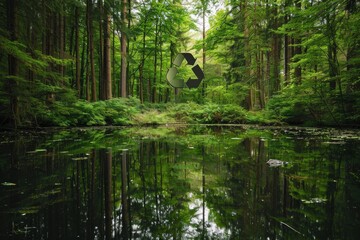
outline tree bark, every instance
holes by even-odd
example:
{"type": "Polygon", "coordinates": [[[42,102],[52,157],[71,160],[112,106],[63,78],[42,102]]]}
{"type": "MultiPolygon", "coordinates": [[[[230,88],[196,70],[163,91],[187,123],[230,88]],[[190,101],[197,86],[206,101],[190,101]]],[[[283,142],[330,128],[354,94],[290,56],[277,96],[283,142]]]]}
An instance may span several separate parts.
{"type": "MultiPolygon", "coordinates": [[[[86,37],[87,36],[83,35],[82,44],[81,56],[80,67],[80,98],[83,98],[84,96],[84,85],[86,80],[86,76],[87,72],[86,72],[88,57],[88,46],[86,43],[86,37]],[[84,76],[84,72],[85,74],[85,79],[84,76]]],[[[86,87],[85,85],[85,89],[86,91],[86,87]]]]}
{"type": "Polygon", "coordinates": [[[335,90],[337,85],[338,78],[339,72],[339,65],[337,57],[337,49],[338,47],[336,41],[336,31],[335,14],[336,13],[332,12],[327,15],[326,19],[327,23],[327,30],[328,44],[327,48],[328,52],[328,63],[330,82],[329,84],[330,90],[335,90]]]}
{"type": "Polygon", "coordinates": [[[145,36],[146,38],[146,33],[147,15],[145,18],[143,31],[142,42],[142,54],[141,61],[139,67],[139,97],[142,104],[144,101],[143,85],[144,77],[143,72],[145,61],[145,50],[146,42],[145,36]]]}
{"type": "Polygon", "coordinates": [[[79,7],[75,7],[75,76],[76,88],[78,96],[80,97],[81,84],[80,81],[80,60],[79,41],[79,7]]]}
{"type": "Polygon", "coordinates": [[[111,15],[110,17],[108,6],[105,6],[104,11],[104,17],[105,15],[104,24],[104,53],[103,64],[104,64],[103,68],[103,72],[104,92],[104,99],[102,100],[107,100],[112,98],[112,89],[111,68],[111,33],[111,15]]]}
{"type": "MultiPolygon", "coordinates": [[[[244,1],[240,6],[240,7],[243,11],[244,31],[244,44],[245,68],[246,66],[245,74],[246,78],[250,78],[251,76],[251,72],[250,68],[251,64],[251,57],[249,45],[249,29],[247,21],[246,21],[248,17],[247,8],[247,1],[244,1]]],[[[253,92],[252,85],[250,82],[247,98],[246,96],[245,102],[247,110],[252,110],[253,106],[253,92]]]]}
{"type": "MultiPolygon", "coordinates": [[[[159,47],[160,55],[160,79],[159,77],[160,84],[162,84],[163,64],[163,59],[162,46],[163,48],[162,32],[160,28],[160,38],[159,42],[161,43],[159,45],[160,49],[159,47]]],[[[159,93],[158,101],[161,102],[162,100],[162,88],[160,88],[159,93]]]]}
{"type": "Polygon", "coordinates": [[[111,99],[112,97],[112,92],[111,73],[111,51],[110,36],[111,28],[110,30],[111,21],[111,17],[108,13],[108,10],[106,10],[104,28],[104,72],[103,77],[105,93],[104,100],[111,99]]]}
{"type": "MultiPolygon", "coordinates": [[[[65,49],[64,50],[65,42],[65,19],[61,12],[59,15],[59,55],[60,59],[64,59],[64,55],[65,49]]],[[[59,72],[61,77],[65,77],[64,76],[65,69],[63,64],[62,63],[59,67],[59,72]]],[[[61,85],[64,85],[64,83],[62,79],[61,85]]]]}
{"type": "Polygon", "coordinates": [[[87,22],[88,38],[89,54],[90,72],[91,92],[91,98],[92,102],[97,100],[96,82],[95,75],[94,56],[94,52],[93,33],[93,25],[92,21],[93,21],[92,13],[93,9],[93,4],[92,0],[87,0],[87,11],[88,17],[87,22]]]}
{"type": "Polygon", "coordinates": [[[263,54],[258,47],[258,52],[256,55],[257,68],[256,72],[257,84],[257,88],[259,92],[259,101],[260,109],[263,109],[265,106],[265,104],[264,87],[262,70],[263,66],[263,54]]]}
{"type": "MultiPolygon", "coordinates": [[[[279,37],[275,32],[273,35],[272,55],[273,56],[272,63],[272,88],[271,95],[272,95],[280,90],[280,78],[279,74],[280,56],[280,48],[281,50],[279,37]]],[[[273,12],[274,10],[273,16],[274,20],[272,28],[276,30],[279,26],[277,16],[278,15],[278,11],[277,6],[274,6],[273,12]]]]}
{"type": "MultiPolygon", "coordinates": [[[[127,67],[126,73],[128,85],[127,83],[127,92],[128,96],[129,94],[133,95],[134,82],[133,80],[131,85],[130,82],[130,74],[129,69],[130,71],[130,65],[128,60],[127,63],[126,69],[127,67]]],[[[127,29],[130,30],[131,24],[131,0],[128,0],[128,7],[127,24],[127,29]]],[[[127,37],[127,47],[126,51],[128,55],[129,52],[130,40],[131,39],[127,37]]]]}
{"type": "Polygon", "coordinates": [[[122,0],[122,12],[121,16],[122,20],[121,39],[121,97],[126,98],[127,96],[127,37],[125,31],[125,29],[127,21],[127,7],[126,9],[127,4],[127,0],[122,0]]]}
{"type": "MultiPolygon", "coordinates": [[[[289,40],[290,40],[288,35],[287,32],[284,36],[284,84],[285,86],[289,84],[290,82],[290,67],[289,65],[290,61],[289,40]]],[[[284,24],[287,24],[290,16],[287,14],[285,14],[284,19],[284,24]]],[[[289,4],[289,0],[285,0],[285,11],[289,4]]]]}
{"type": "Polygon", "coordinates": [[[157,54],[158,36],[159,33],[158,28],[159,20],[160,19],[156,18],[155,27],[155,32],[154,49],[154,62],[153,69],[154,73],[153,78],[153,83],[151,100],[154,104],[156,100],[156,91],[157,73],[157,54]]]}
{"type": "Polygon", "coordinates": [[[102,0],[99,0],[98,2],[99,16],[99,79],[99,96],[100,100],[104,100],[105,98],[105,94],[103,76],[103,67],[104,69],[103,58],[104,55],[103,50],[103,5],[102,0]]]}
{"type": "MultiPolygon", "coordinates": [[[[18,97],[16,93],[17,83],[14,78],[18,76],[19,72],[19,68],[18,61],[15,57],[9,54],[8,57],[8,70],[9,78],[8,82],[9,102],[11,114],[11,121],[13,128],[17,128],[20,122],[19,114],[18,97]]],[[[9,36],[11,41],[17,41],[17,0],[7,0],[7,12],[8,28],[9,36]]]]}
{"type": "MultiPolygon", "coordinates": [[[[295,84],[301,84],[302,80],[301,81],[302,75],[302,71],[301,66],[297,66],[296,65],[294,74],[295,78],[295,84]]],[[[298,37],[294,39],[294,55],[298,55],[302,53],[302,49],[300,45],[301,43],[301,39],[298,37]]],[[[301,0],[296,0],[295,5],[298,10],[302,9],[301,8],[301,0]]]]}

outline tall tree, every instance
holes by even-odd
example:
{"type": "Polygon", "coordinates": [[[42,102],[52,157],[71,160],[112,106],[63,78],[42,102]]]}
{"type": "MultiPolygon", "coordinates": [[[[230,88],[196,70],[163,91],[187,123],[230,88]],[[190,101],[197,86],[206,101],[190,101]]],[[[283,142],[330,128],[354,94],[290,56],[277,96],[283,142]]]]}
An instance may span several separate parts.
{"type": "Polygon", "coordinates": [[[155,29],[154,36],[155,34],[154,45],[154,56],[153,75],[153,85],[151,91],[151,102],[153,102],[154,103],[156,101],[157,83],[156,84],[157,78],[157,63],[158,57],[157,59],[158,45],[159,27],[159,18],[156,14],[155,17],[155,29]]]}
{"type": "MultiPolygon", "coordinates": [[[[18,97],[16,92],[17,84],[16,80],[18,76],[19,72],[19,68],[18,61],[16,57],[8,53],[8,76],[9,74],[8,81],[8,86],[7,90],[9,94],[11,119],[12,124],[14,128],[17,128],[20,122],[19,115],[18,97]]],[[[17,41],[18,36],[17,32],[18,24],[18,11],[17,13],[18,1],[16,0],[7,0],[7,16],[8,24],[9,40],[13,41],[17,41]]]]}
{"type": "Polygon", "coordinates": [[[105,98],[105,91],[103,77],[104,65],[103,61],[104,55],[103,36],[104,32],[103,29],[103,20],[104,18],[103,1],[101,0],[98,1],[99,23],[99,47],[98,52],[99,52],[98,56],[99,68],[99,93],[99,98],[100,100],[104,100],[105,98]]]}
{"type": "Polygon", "coordinates": [[[93,25],[93,1],[91,0],[87,0],[87,26],[88,38],[89,54],[90,68],[91,96],[92,101],[96,101],[97,99],[97,95],[96,82],[95,73],[94,54],[93,25]]]}
{"type": "Polygon", "coordinates": [[[103,48],[104,46],[103,55],[103,92],[103,100],[111,99],[112,97],[112,88],[111,67],[111,22],[110,5],[108,1],[104,1],[104,36],[103,40],[104,40],[103,48]]]}
{"type": "Polygon", "coordinates": [[[75,75],[76,89],[79,97],[80,97],[81,87],[81,75],[80,56],[79,33],[80,32],[79,25],[79,17],[80,19],[79,12],[79,8],[77,5],[75,8],[75,75]]]}
{"type": "MultiPolygon", "coordinates": [[[[289,66],[290,60],[290,50],[289,52],[290,38],[289,36],[286,32],[284,35],[284,48],[283,46],[284,52],[284,84],[287,85],[289,84],[290,78],[290,64],[289,66]]],[[[290,16],[290,15],[287,10],[288,9],[290,0],[285,0],[284,9],[285,12],[284,17],[284,24],[287,24],[289,20],[290,16]]]]}
{"type": "Polygon", "coordinates": [[[126,96],[127,98],[127,38],[126,34],[127,20],[128,22],[127,15],[127,0],[122,0],[122,8],[121,17],[122,21],[121,36],[121,97],[125,98],[126,96]]]}
{"type": "MultiPolygon", "coordinates": [[[[301,36],[296,36],[293,42],[294,46],[294,56],[299,55],[302,53],[301,42],[301,36]]],[[[297,84],[301,84],[302,70],[300,64],[296,64],[295,71],[294,69],[295,83],[297,84]]],[[[296,0],[295,2],[295,6],[298,12],[301,12],[302,4],[301,5],[301,0],[296,0]]],[[[298,60],[295,62],[299,62],[298,60]]],[[[299,19],[301,19],[300,17],[299,19]]]]}

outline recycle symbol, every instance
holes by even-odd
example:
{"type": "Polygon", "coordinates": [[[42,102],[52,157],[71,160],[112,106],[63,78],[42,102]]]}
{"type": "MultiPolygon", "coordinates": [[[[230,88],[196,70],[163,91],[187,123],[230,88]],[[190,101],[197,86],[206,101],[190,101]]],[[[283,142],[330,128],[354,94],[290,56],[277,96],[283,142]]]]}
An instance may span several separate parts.
{"type": "Polygon", "coordinates": [[[200,84],[204,77],[204,74],[202,70],[197,63],[194,67],[194,64],[196,60],[191,53],[179,53],[173,62],[173,64],[177,66],[177,67],[174,67],[169,68],[166,76],[169,83],[172,87],[177,88],[185,88],[186,85],[189,88],[197,88],[200,84]],[[195,75],[198,78],[194,79],[190,77],[189,78],[185,84],[184,79],[180,79],[176,78],[176,76],[178,72],[177,68],[180,67],[184,59],[187,61],[187,65],[193,66],[192,70],[195,75]]]}

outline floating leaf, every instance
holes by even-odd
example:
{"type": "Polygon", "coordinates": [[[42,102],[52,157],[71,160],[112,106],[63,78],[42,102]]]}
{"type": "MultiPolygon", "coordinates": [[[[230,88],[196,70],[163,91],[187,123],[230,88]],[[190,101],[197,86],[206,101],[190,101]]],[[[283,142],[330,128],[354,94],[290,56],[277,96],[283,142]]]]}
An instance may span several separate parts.
{"type": "Polygon", "coordinates": [[[36,149],[35,152],[47,152],[47,150],[45,149],[36,149]]]}
{"type": "Polygon", "coordinates": [[[38,152],[36,151],[29,151],[25,153],[29,154],[34,154],[38,152]]]}
{"type": "Polygon", "coordinates": [[[38,206],[30,206],[32,207],[28,207],[20,209],[18,212],[24,216],[24,215],[29,214],[33,214],[38,212],[40,207],[38,206]]]}
{"type": "Polygon", "coordinates": [[[329,144],[336,145],[340,145],[347,144],[343,141],[339,141],[335,142],[323,142],[323,144],[329,144]]]}
{"type": "Polygon", "coordinates": [[[87,157],[75,157],[77,158],[72,158],[72,160],[77,161],[87,160],[89,158],[87,157]]]}
{"type": "Polygon", "coordinates": [[[309,200],[303,200],[301,201],[307,204],[318,203],[323,203],[327,201],[327,199],[321,198],[312,198],[309,200]]]}
{"type": "Polygon", "coordinates": [[[286,164],[288,163],[277,159],[270,159],[266,162],[268,163],[270,167],[275,167],[284,166],[282,165],[286,164]]]}
{"type": "Polygon", "coordinates": [[[16,186],[16,184],[11,182],[4,182],[0,185],[7,186],[16,186]]]}

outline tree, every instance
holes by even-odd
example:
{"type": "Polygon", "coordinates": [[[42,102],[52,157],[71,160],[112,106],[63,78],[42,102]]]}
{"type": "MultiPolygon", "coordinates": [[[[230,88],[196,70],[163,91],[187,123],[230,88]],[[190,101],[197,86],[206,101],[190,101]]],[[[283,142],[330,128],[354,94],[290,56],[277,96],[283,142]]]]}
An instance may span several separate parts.
{"type": "Polygon", "coordinates": [[[79,98],[80,96],[81,88],[81,84],[80,80],[81,76],[80,61],[80,56],[79,37],[79,8],[77,5],[75,8],[75,50],[75,73],[76,89],[78,93],[79,98]]]}
{"type": "Polygon", "coordinates": [[[87,27],[88,39],[89,53],[90,69],[91,89],[91,97],[92,101],[96,101],[97,99],[96,81],[95,76],[94,54],[94,49],[93,30],[93,1],[91,0],[87,0],[87,27]]]}
{"type": "Polygon", "coordinates": [[[127,97],[127,59],[126,61],[127,55],[127,38],[126,34],[127,20],[128,22],[127,15],[127,0],[122,0],[122,12],[121,16],[122,20],[121,42],[121,97],[127,97]]]}
{"type": "Polygon", "coordinates": [[[103,39],[104,41],[103,48],[104,46],[103,55],[103,96],[102,100],[112,99],[112,89],[111,68],[111,19],[110,8],[110,4],[107,0],[104,3],[104,35],[103,39]]]}
{"type": "MultiPolygon", "coordinates": [[[[17,79],[19,71],[19,67],[17,58],[9,53],[8,56],[8,73],[7,90],[9,95],[9,99],[10,103],[9,102],[11,117],[11,121],[14,128],[17,128],[20,122],[19,115],[18,96],[16,91],[17,85],[17,79]]],[[[17,14],[17,0],[7,0],[7,17],[8,23],[9,41],[17,41],[18,36],[17,35],[18,21],[17,14]]]]}

